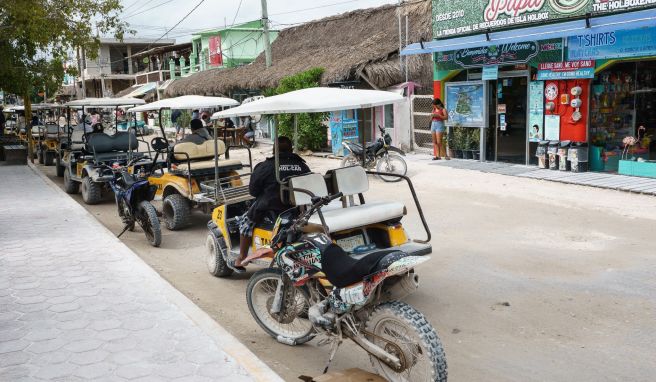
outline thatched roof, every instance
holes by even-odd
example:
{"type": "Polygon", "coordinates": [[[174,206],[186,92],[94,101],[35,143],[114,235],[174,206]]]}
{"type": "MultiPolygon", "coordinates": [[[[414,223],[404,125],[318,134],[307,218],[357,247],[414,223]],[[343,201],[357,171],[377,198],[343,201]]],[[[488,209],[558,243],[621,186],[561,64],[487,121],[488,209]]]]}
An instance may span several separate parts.
{"type": "MultiPolygon", "coordinates": [[[[409,42],[416,42],[422,39],[431,41],[431,2],[427,0],[407,4],[401,7],[393,5],[355,11],[311,22],[283,30],[272,45],[273,66],[267,69],[263,52],[252,64],[237,68],[208,70],[173,82],[167,89],[167,96],[177,96],[190,94],[205,95],[228,95],[235,89],[265,89],[277,86],[282,78],[319,66],[325,69],[321,82],[325,85],[335,82],[354,80],[368,81],[380,89],[405,82],[405,74],[400,68],[398,55],[399,45],[398,11],[404,16],[408,13],[409,42]]],[[[432,80],[431,60],[429,55],[416,55],[409,58],[409,80],[417,82],[430,92],[432,80]]],[[[405,17],[401,24],[405,32],[405,17]]]]}

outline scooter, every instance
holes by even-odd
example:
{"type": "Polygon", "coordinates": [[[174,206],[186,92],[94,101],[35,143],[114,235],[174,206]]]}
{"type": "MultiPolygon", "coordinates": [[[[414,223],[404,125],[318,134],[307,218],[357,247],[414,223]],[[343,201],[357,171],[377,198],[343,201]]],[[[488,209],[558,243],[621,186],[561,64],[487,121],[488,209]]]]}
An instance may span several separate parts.
{"type": "Polygon", "coordinates": [[[312,198],[312,205],[304,211],[297,207],[281,214],[276,223],[270,251],[274,254],[272,266],[254,273],[247,286],[247,301],[251,314],[263,330],[283,344],[298,345],[311,340],[318,334],[325,335],[320,344],[331,344],[331,350],[325,373],[344,339],[350,339],[368,353],[376,372],[390,381],[447,381],[447,368],[445,354],[440,340],[435,330],[420,312],[408,304],[397,301],[418,289],[418,276],[413,272],[416,266],[430,259],[426,257],[410,256],[399,250],[384,250],[373,252],[360,259],[351,257],[324,233],[305,233],[308,222],[315,213],[321,214],[321,208],[343,195],[340,193],[332,196],[312,198]]]}
{"type": "Polygon", "coordinates": [[[161,243],[161,228],[155,207],[150,203],[154,198],[156,190],[156,186],[150,186],[143,168],[139,175],[129,174],[128,169],[133,163],[129,163],[125,167],[115,163],[112,167],[106,166],[112,170],[113,178],[108,182],[114,193],[119,215],[124,225],[123,230],[116,237],[120,237],[127,231],[134,231],[135,223],[139,224],[144,232],[147,239],[150,244],[155,247],[159,247],[161,243]]]}
{"type": "Polygon", "coordinates": [[[390,135],[380,126],[378,126],[382,136],[375,141],[366,144],[366,162],[362,164],[362,159],[363,149],[361,144],[353,142],[342,142],[342,144],[349,153],[341,160],[341,167],[346,167],[355,165],[359,165],[367,169],[374,169],[381,174],[377,176],[387,182],[396,182],[402,180],[401,176],[387,175],[384,174],[397,174],[403,176],[407,175],[407,165],[403,157],[406,154],[401,150],[391,145],[392,139],[390,135]]]}

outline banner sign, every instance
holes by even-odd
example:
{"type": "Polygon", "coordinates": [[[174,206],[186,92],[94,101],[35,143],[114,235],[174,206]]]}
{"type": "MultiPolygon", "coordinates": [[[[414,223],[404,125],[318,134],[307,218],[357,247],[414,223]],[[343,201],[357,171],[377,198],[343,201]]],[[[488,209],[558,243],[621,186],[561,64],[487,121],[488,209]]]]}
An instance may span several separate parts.
{"type": "Polygon", "coordinates": [[[438,63],[438,69],[443,70],[450,70],[495,65],[508,65],[529,63],[533,59],[544,61],[562,59],[562,39],[551,39],[540,41],[532,41],[499,45],[484,47],[463,49],[455,51],[439,52],[435,54],[435,62],[438,63]]]}
{"type": "Polygon", "coordinates": [[[568,60],[593,59],[611,59],[627,57],[636,57],[656,55],[656,27],[650,27],[641,29],[629,30],[621,30],[602,33],[594,33],[572,36],[568,38],[568,60]]]}
{"type": "Polygon", "coordinates": [[[433,38],[442,39],[450,37],[484,33],[489,30],[511,29],[525,27],[531,24],[538,24],[584,17],[588,14],[595,16],[656,7],[656,0],[469,0],[465,1],[453,0],[433,0],[432,8],[433,24],[433,38]]]}
{"type": "Polygon", "coordinates": [[[445,85],[446,89],[446,108],[448,113],[448,117],[446,124],[450,126],[458,125],[466,127],[486,127],[485,114],[485,87],[483,81],[474,81],[472,82],[460,82],[448,83],[445,85]]]}
{"type": "Polygon", "coordinates": [[[534,81],[529,83],[529,142],[537,142],[541,141],[543,137],[544,127],[544,82],[540,81],[534,81]]]}
{"type": "Polygon", "coordinates": [[[483,81],[490,80],[497,80],[498,78],[499,67],[495,65],[493,66],[487,66],[483,67],[482,75],[482,79],[483,81]]]}
{"type": "Polygon", "coordinates": [[[558,62],[546,63],[540,63],[538,69],[537,80],[560,80],[586,78],[594,78],[595,60],[579,60],[577,61],[558,62]]]}
{"type": "Polygon", "coordinates": [[[223,61],[221,45],[221,39],[220,35],[216,35],[218,36],[213,36],[208,38],[209,48],[209,62],[210,66],[223,66],[223,61]]]}

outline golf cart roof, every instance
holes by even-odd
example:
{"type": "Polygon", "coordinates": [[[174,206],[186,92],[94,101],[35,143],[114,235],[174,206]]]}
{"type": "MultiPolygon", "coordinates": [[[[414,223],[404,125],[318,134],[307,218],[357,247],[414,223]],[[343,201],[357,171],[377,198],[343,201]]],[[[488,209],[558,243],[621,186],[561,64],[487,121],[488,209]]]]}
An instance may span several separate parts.
{"type": "Polygon", "coordinates": [[[385,91],[318,87],[299,90],[250,102],[234,108],[215,113],[211,119],[216,119],[228,117],[238,117],[262,114],[307,113],[336,111],[367,108],[402,102],[405,98],[399,94],[385,91]]]}
{"type": "MultiPolygon", "coordinates": [[[[57,108],[63,106],[59,104],[54,104],[42,103],[40,104],[32,104],[31,107],[32,111],[40,110],[44,110],[57,108]]],[[[9,110],[18,111],[23,111],[25,110],[25,106],[16,106],[9,110]]]]}
{"type": "Polygon", "coordinates": [[[79,100],[76,100],[66,103],[65,106],[72,107],[78,106],[91,107],[113,107],[135,105],[141,105],[146,103],[143,99],[135,98],[129,98],[126,97],[122,98],[87,98],[79,100]]]}
{"type": "Polygon", "coordinates": [[[128,110],[128,112],[134,112],[157,111],[163,109],[180,109],[184,110],[208,108],[235,106],[239,105],[239,102],[231,98],[219,97],[210,97],[191,95],[165,99],[144,105],[135,107],[128,110]]]}

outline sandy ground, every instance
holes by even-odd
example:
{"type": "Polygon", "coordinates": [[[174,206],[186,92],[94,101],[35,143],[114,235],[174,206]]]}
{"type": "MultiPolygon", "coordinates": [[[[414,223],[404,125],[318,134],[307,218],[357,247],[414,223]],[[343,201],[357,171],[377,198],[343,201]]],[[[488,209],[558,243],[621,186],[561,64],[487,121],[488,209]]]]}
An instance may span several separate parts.
{"type": "MultiPolygon", "coordinates": [[[[409,173],[417,190],[433,234],[433,259],[418,270],[421,280],[420,290],[406,300],[426,315],[437,330],[445,346],[451,381],[651,381],[656,371],[656,198],[612,191],[440,167],[421,155],[410,155],[409,173]]],[[[127,233],[123,241],[170,282],[223,325],[287,380],[295,381],[300,374],[318,374],[327,360],[328,348],[317,348],[315,343],[294,347],[279,344],[260,329],[251,317],[245,301],[245,288],[249,274],[226,279],[213,278],[206,270],[204,255],[207,216],[196,211],[193,227],[181,232],[164,231],[162,249],[150,248],[141,232],[127,233]]],[[[415,238],[424,237],[409,193],[403,184],[389,184],[374,180],[367,198],[403,200],[410,209],[403,223],[415,238]]],[[[342,347],[333,364],[334,368],[369,367],[368,359],[360,349],[348,344],[342,347]]],[[[121,227],[110,196],[102,205],[87,207],[102,223],[116,233],[121,227]]],[[[335,159],[308,158],[311,167],[318,172],[337,166],[335,159]]],[[[60,186],[62,181],[54,176],[54,167],[41,169],[60,186]]],[[[265,148],[253,150],[256,161],[264,157],[265,148]]]]}

